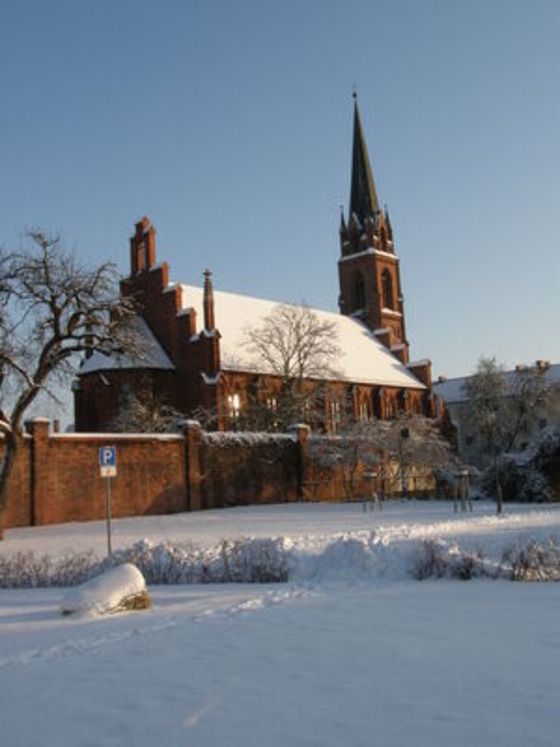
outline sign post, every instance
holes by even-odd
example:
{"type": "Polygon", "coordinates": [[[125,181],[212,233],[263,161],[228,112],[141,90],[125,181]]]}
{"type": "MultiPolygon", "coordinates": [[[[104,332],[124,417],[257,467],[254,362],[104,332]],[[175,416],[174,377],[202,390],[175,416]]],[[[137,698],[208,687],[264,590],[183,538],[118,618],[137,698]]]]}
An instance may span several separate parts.
{"type": "Polygon", "coordinates": [[[112,446],[104,446],[99,449],[99,456],[100,476],[106,479],[106,501],[107,533],[108,555],[112,555],[111,540],[111,499],[110,482],[112,477],[116,477],[117,473],[116,458],[116,447],[112,446]]]}

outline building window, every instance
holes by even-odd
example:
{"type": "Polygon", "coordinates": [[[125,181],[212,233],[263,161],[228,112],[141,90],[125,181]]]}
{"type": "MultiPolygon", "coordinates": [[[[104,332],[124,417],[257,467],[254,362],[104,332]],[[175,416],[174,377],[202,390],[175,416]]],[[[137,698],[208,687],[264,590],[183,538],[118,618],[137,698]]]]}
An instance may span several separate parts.
{"type": "Polygon", "coordinates": [[[272,429],[277,430],[278,426],[278,421],[276,417],[277,409],[277,398],[274,396],[268,396],[265,403],[269,414],[269,425],[272,429]]]}
{"type": "Polygon", "coordinates": [[[332,433],[336,433],[339,431],[341,422],[341,406],[339,400],[333,400],[329,402],[329,429],[332,433]]]}
{"type": "Polygon", "coordinates": [[[227,396],[228,411],[228,415],[230,420],[237,421],[239,418],[241,408],[240,397],[238,393],[234,393],[227,396]]]}
{"type": "Polygon", "coordinates": [[[396,414],[396,410],[395,405],[393,398],[387,397],[385,401],[385,415],[386,419],[391,419],[395,418],[396,414]]]}
{"type": "Polygon", "coordinates": [[[384,269],[382,275],[382,288],[383,304],[384,308],[393,309],[394,305],[393,296],[393,287],[391,275],[388,269],[384,269]]]}
{"type": "Polygon", "coordinates": [[[359,400],[358,415],[358,419],[363,422],[368,421],[369,419],[369,413],[367,403],[364,399],[359,400]]]}

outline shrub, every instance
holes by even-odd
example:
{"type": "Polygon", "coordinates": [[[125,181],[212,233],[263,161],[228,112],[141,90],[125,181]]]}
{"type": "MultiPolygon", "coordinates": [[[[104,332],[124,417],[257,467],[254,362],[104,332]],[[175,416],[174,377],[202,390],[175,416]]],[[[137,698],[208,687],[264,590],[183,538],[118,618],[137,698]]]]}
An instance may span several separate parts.
{"type": "Polygon", "coordinates": [[[551,538],[542,544],[532,539],[524,545],[507,548],[502,555],[501,567],[506,576],[515,581],[560,581],[560,547],[555,539],[551,538]]]}
{"type": "MultiPolygon", "coordinates": [[[[511,455],[506,455],[501,458],[498,465],[500,481],[504,501],[540,502],[548,499],[547,484],[547,479],[532,459],[525,461],[511,455]]],[[[491,495],[495,494],[496,477],[495,467],[491,465],[485,470],[481,479],[481,486],[486,494],[491,495]]]]}
{"type": "Polygon", "coordinates": [[[482,552],[472,553],[461,552],[456,545],[449,546],[441,540],[426,540],[420,544],[415,561],[413,575],[418,580],[424,580],[430,578],[446,578],[464,580],[470,580],[474,578],[488,575],[485,566],[482,552]]]}

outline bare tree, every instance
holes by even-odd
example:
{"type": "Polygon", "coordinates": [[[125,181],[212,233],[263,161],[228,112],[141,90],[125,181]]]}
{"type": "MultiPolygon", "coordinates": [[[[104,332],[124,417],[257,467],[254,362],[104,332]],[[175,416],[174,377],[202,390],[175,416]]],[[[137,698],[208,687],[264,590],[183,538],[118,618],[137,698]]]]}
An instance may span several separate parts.
{"type": "Polygon", "coordinates": [[[494,464],[495,476],[495,485],[497,504],[497,513],[501,514],[503,510],[503,497],[499,474],[499,457],[504,448],[505,440],[504,433],[508,419],[506,405],[507,377],[504,367],[497,362],[496,358],[481,358],[478,363],[476,373],[466,381],[463,388],[468,400],[468,405],[462,412],[461,420],[465,427],[478,433],[482,436],[488,456],[494,464]]]}
{"type": "Polygon", "coordinates": [[[507,425],[505,432],[506,440],[504,447],[506,452],[515,448],[521,438],[529,439],[544,410],[550,406],[558,394],[546,380],[546,366],[535,365],[518,367],[508,380],[506,401],[507,425]]]}
{"type": "Polygon", "coordinates": [[[444,434],[443,424],[439,421],[417,415],[402,414],[399,418],[387,422],[384,444],[387,457],[385,465],[391,484],[400,484],[401,493],[406,496],[410,483],[418,480],[423,481],[428,475],[433,476],[437,470],[459,463],[451,444],[444,434]]]}
{"type": "MultiPolygon", "coordinates": [[[[336,376],[335,361],[340,352],[335,324],[322,318],[305,305],[297,306],[277,305],[260,324],[245,331],[245,343],[261,367],[279,381],[280,388],[278,394],[274,399],[272,416],[278,427],[285,428],[294,422],[312,419],[317,402],[321,395],[323,382],[336,376]]],[[[270,404],[257,401],[251,407],[256,418],[258,409],[263,406],[270,410],[270,404]]]]}
{"type": "Polygon", "coordinates": [[[114,429],[118,432],[163,433],[178,432],[185,419],[185,415],[175,408],[159,398],[150,398],[146,400],[140,400],[136,395],[132,394],[122,408],[113,424],[114,429]]]}
{"type": "Polygon", "coordinates": [[[27,233],[28,247],[17,251],[0,251],[0,392],[1,396],[0,431],[5,438],[0,470],[0,534],[3,524],[7,499],[6,487],[22,437],[23,417],[40,392],[49,391],[54,380],[69,376],[78,353],[98,350],[108,353],[118,350],[134,350],[135,342],[127,321],[133,312],[132,301],[119,299],[116,269],[110,261],[91,270],[79,265],[73,254],[63,248],[59,239],[37,230],[27,233]]]}
{"type": "Polygon", "coordinates": [[[500,478],[500,456],[514,448],[521,435],[528,436],[553,395],[552,389],[546,384],[545,369],[538,366],[521,367],[508,376],[503,365],[497,362],[496,358],[480,358],[478,363],[476,373],[465,382],[464,389],[468,401],[461,414],[462,425],[468,431],[479,434],[483,440],[483,446],[488,462],[493,466],[497,501],[497,511],[500,515],[503,510],[503,493],[500,478]]]}
{"type": "Polygon", "coordinates": [[[349,421],[342,425],[341,432],[333,437],[319,439],[314,446],[320,460],[337,467],[340,472],[343,487],[347,499],[354,498],[359,479],[369,476],[379,489],[382,498],[398,489],[405,497],[410,483],[423,482],[434,475],[437,470],[458,462],[450,443],[443,434],[441,422],[417,415],[404,415],[392,420],[349,421]]]}

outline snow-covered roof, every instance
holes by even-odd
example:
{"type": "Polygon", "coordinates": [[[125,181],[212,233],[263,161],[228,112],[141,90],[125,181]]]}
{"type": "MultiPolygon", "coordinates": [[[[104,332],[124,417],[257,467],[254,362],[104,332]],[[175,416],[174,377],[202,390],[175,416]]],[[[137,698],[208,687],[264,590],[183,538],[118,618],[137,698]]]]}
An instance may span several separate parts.
{"type": "MultiPolygon", "coordinates": [[[[336,379],[357,383],[424,389],[424,385],[393,355],[383,346],[363,323],[353,318],[335,313],[312,309],[319,319],[333,324],[337,334],[337,343],[342,352],[335,362],[336,379]]],[[[220,291],[214,291],[215,324],[220,333],[221,365],[223,370],[249,371],[260,373],[272,373],[246,345],[247,332],[261,323],[277,306],[282,305],[277,302],[220,291]]],[[[197,314],[197,320],[203,320],[203,289],[199,287],[182,285],[182,303],[184,308],[193,307],[197,314]]]]}
{"type": "Polygon", "coordinates": [[[142,351],[141,356],[134,356],[118,355],[108,356],[96,351],[91,357],[85,359],[80,366],[79,375],[87,374],[103,370],[141,368],[145,369],[174,370],[174,365],[152,332],[143,318],[138,316],[133,319],[131,323],[137,328],[133,331],[137,337],[139,347],[142,351]]]}
{"type": "MultiPolygon", "coordinates": [[[[433,387],[434,391],[438,396],[442,396],[448,404],[458,404],[467,401],[468,398],[464,390],[465,383],[471,378],[467,376],[442,380],[434,383],[433,387]]],[[[549,386],[555,386],[560,385],[560,364],[552,364],[547,367],[545,371],[545,383],[549,386]]],[[[509,382],[512,383],[518,370],[516,369],[505,372],[509,382]]]]}
{"type": "Polygon", "coordinates": [[[438,397],[443,397],[448,404],[460,403],[466,401],[467,397],[463,389],[465,383],[469,377],[460,377],[456,378],[448,379],[434,382],[433,386],[433,390],[438,397]]]}

